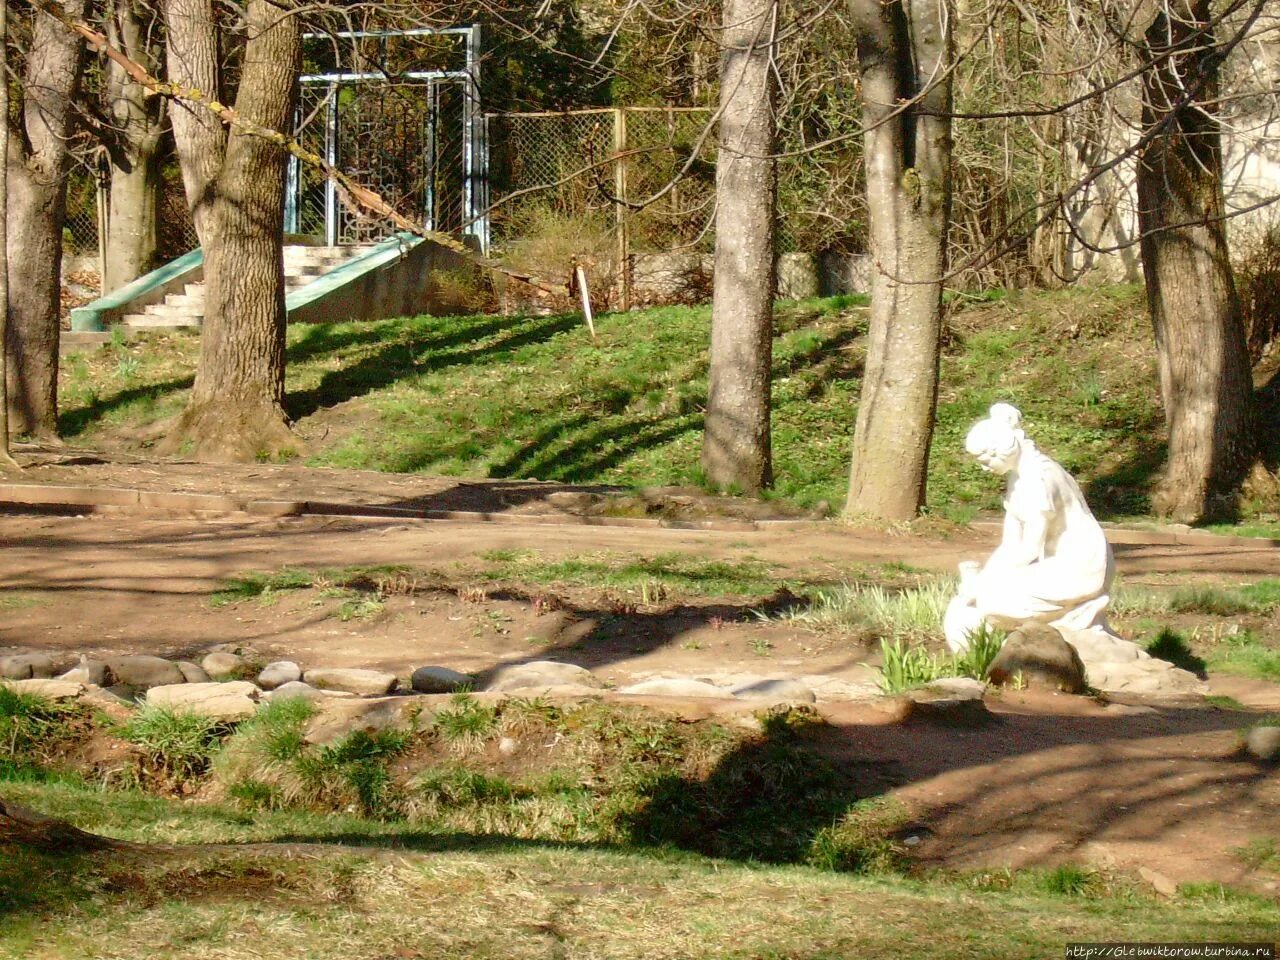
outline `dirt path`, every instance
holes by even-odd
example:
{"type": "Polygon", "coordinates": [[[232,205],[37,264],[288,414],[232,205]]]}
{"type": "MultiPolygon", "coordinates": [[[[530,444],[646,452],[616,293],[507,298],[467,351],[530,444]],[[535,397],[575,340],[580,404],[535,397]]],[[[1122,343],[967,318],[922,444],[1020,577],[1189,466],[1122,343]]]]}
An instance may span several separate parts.
{"type": "MultiPolygon", "coordinates": [[[[296,565],[311,568],[381,563],[441,568],[497,550],[534,550],[549,559],[603,553],[654,556],[673,552],[707,559],[765,561],[778,575],[836,582],[886,563],[942,572],[992,549],[994,531],[958,531],[944,539],[861,530],[830,523],[787,528],[711,530],[510,522],[398,521],[316,517],[200,520],[10,515],[0,517],[0,651],[37,649],[73,653],[142,652],[195,657],[215,643],[251,645],[262,657],[288,657],[306,664],[377,666],[403,673],[428,662],[480,673],[506,662],[548,656],[575,661],[618,683],[662,674],[829,675],[861,684],[870,681],[865,648],[784,622],[761,622],[745,602],[666,604],[615,615],[594,607],[534,611],[527,598],[496,595],[471,602],[451,593],[394,597],[374,620],[344,622],[312,594],[214,608],[208,596],[234,574],[296,565]]],[[[1217,879],[1276,894],[1275,867],[1251,867],[1239,850],[1280,838],[1280,775],[1238,755],[1238,731],[1251,716],[1211,709],[1138,709],[1075,698],[1007,693],[991,702],[998,721],[976,730],[879,723],[828,704],[833,754],[877,773],[919,816],[917,855],[927,862],[963,868],[1038,865],[1070,860],[1151,872],[1159,883],[1217,879]]],[[[1259,544],[1221,540],[1193,544],[1117,543],[1118,567],[1126,578],[1154,582],[1280,578],[1280,550],[1259,544]]],[[[414,478],[379,478],[381,495],[492,508],[508,488],[414,478]]],[[[284,491],[292,495],[374,498],[361,477],[325,470],[312,487],[284,491]]],[[[1214,687],[1260,709],[1280,710],[1280,687],[1220,677],[1214,687]]],[[[183,472],[193,492],[211,492],[212,471],[183,472]]],[[[257,471],[263,497],[283,476],[266,468],[257,471]]],[[[242,494],[245,473],[216,481],[242,494]]],[[[527,483],[517,506],[548,502],[528,493],[527,483]]]]}

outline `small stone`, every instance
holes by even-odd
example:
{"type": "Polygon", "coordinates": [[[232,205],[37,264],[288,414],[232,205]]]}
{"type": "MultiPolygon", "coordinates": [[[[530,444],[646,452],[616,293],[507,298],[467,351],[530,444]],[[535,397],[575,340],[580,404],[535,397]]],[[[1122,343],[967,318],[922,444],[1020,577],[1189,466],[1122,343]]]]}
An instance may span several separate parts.
{"type": "Polygon", "coordinates": [[[200,666],[190,661],[177,661],[175,666],[181,671],[187,683],[209,683],[211,679],[207,672],[200,666]]]}
{"type": "Polygon", "coordinates": [[[533,661],[499,668],[495,673],[486,690],[494,692],[561,686],[569,684],[598,688],[604,684],[585,668],[571,664],[554,661],[533,661]]]}
{"type": "Polygon", "coordinates": [[[256,710],[259,691],[254,684],[244,681],[185,683],[179,685],[159,686],[149,689],[146,696],[147,704],[164,708],[180,714],[192,714],[220,720],[238,720],[253,715],[256,710]]]}
{"type": "Polygon", "coordinates": [[[26,679],[0,681],[1,685],[17,693],[38,697],[47,700],[62,700],[79,698],[86,689],[84,684],[78,682],[46,678],[30,678],[26,679]]]}
{"type": "Polygon", "coordinates": [[[90,684],[100,687],[110,686],[114,681],[106,664],[101,661],[91,660],[81,655],[78,665],[63,673],[59,679],[90,684]]]}
{"type": "Polygon", "coordinates": [[[1246,748],[1251,755],[1262,760],[1273,760],[1280,757],[1280,726],[1270,725],[1252,727],[1246,736],[1245,743],[1246,748]]]}
{"type": "Polygon", "coordinates": [[[315,668],[304,672],[303,681],[320,689],[341,690],[363,696],[380,696],[390,693],[396,688],[397,680],[393,674],[373,670],[356,668],[315,668]]]}
{"type": "Polygon", "coordinates": [[[506,756],[512,756],[518,751],[519,747],[518,741],[510,737],[503,736],[498,743],[498,750],[501,755],[506,756]]]}
{"type": "Polygon", "coordinates": [[[771,703],[791,702],[806,703],[816,703],[816,695],[808,686],[801,681],[789,678],[761,680],[732,687],[729,692],[734,696],[743,699],[767,701],[771,703]]]}
{"type": "Polygon", "coordinates": [[[176,664],[162,658],[152,656],[136,655],[136,656],[107,657],[106,664],[116,684],[121,684],[144,689],[159,686],[186,683],[185,677],[176,664]]]}
{"type": "Polygon", "coordinates": [[[1009,634],[987,670],[987,675],[992,684],[1003,685],[1015,682],[1017,678],[1029,686],[1042,686],[1074,694],[1084,693],[1087,688],[1084,665],[1078,652],[1054,627],[1028,621],[1009,634]]]}
{"type": "Polygon", "coordinates": [[[257,677],[257,682],[260,687],[266,690],[273,690],[288,683],[301,681],[302,671],[298,664],[292,661],[276,661],[266,665],[257,677]]]}
{"type": "Polygon", "coordinates": [[[55,672],[55,665],[52,658],[43,654],[22,654],[8,656],[0,658],[0,679],[20,680],[53,678],[55,672]]]}
{"type": "Polygon", "coordinates": [[[449,693],[456,692],[475,683],[473,677],[442,666],[429,665],[416,669],[411,676],[411,688],[420,693],[428,694],[449,693]]]}
{"type": "Polygon", "coordinates": [[[1178,884],[1163,873],[1144,866],[1138,866],[1138,874],[1145,880],[1161,895],[1167,897],[1175,896],[1178,891],[1178,884]]]}
{"type": "Polygon", "coordinates": [[[244,672],[246,665],[244,658],[235,653],[219,651],[207,654],[201,661],[201,666],[212,679],[219,680],[238,677],[244,672]]]}
{"type": "Polygon", "coordinates": [[[630,695],[639,695],[681,697],[716,697],[723,698],[732,696],[731,691],[703,681],[683,678],[658,678],[634,684],[620,689],[619,693],[630,695]]]}

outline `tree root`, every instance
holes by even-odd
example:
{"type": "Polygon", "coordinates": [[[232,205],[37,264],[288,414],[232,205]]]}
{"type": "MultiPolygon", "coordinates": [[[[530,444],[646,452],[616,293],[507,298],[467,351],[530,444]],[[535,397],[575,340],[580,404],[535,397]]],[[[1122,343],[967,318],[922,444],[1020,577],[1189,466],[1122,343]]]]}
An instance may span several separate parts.
{"type": "Polygon", "coordinates": [[[283,412],[276,404],[217,401],[190,406],[184,411],[173,429],[159,445],[157,450],[163,455],[179,455],[202,461],[236,463],[251,463],[299,456],[305,451],[305,446],[289,427],[283,412]]]}

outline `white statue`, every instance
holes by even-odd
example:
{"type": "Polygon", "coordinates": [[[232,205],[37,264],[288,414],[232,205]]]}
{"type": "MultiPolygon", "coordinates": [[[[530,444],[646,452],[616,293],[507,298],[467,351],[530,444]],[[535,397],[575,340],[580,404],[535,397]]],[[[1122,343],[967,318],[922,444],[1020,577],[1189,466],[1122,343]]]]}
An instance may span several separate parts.
{"type": "Polygon", "coordinates": [[[960,653],[968,647],[971,632],[984,623],[1010,630],[1025,621],[1039,621],[1068,631],[1087,631],[1111,638],[1104,616],[1114,572],[1113,554],[1100,526],[1092,514],[1077,483],[1060,465],[1040,452],[1020,428],[1021,414],[1014,406],[1001,403],[990,407],[988,418],[975,424],[966,438],[966,450],[977,458],[984,469],[1007,478],[1002,542],[981,568],[975,561],[961,562],[959,593],[951,602],[944,617],[944,631],[949,648],[960,653]]]}

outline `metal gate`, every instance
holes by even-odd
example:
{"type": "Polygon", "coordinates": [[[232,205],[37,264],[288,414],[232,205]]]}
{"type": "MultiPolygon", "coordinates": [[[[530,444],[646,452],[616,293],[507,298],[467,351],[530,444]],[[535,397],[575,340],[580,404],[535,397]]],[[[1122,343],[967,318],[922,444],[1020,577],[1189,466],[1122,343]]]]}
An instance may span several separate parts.
{"type": "MultiPolygon", "coordinates": [[[[299,139],[303,146],[321,155],[359,183],[376,191],[403,215],[432,230],[472,236],[483,251],[488,250],[487,194],[485,128],[479,102],[479,26],[440,30],[356,31],[336,35],[361,41],[427,35],[453,35],[465,40],[466,66],[459,70],[426,70],[395,73],[387,69],[314,73],[300,77],[299,139]]],[[[365,243],[388,237],[395,229],[383,219],[367,217],[341,203],[335,183],[291,157],[286,205],[285,232],[325,238],[326,245],[365,243]]]]}

